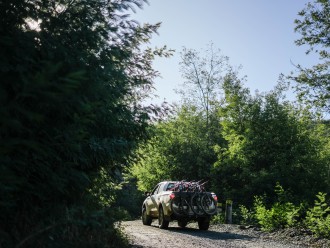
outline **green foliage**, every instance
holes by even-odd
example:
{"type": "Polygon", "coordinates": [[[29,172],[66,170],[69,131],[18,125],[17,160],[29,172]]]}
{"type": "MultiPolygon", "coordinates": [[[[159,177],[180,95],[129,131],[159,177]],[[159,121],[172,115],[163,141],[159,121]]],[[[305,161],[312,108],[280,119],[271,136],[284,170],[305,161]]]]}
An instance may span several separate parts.
{"type": "MultiPolygon", "coordinates": [[[[141,102],[150,92],[154,78],[159,74],[150,67],[155,56],[168,56],[167,50],[163,48],[154,50],[150,49],[142,50],[140,46],[146,43],[157,29],[159,24],[141,26],[123,12],[128,9],[142,6],[145,0],[105,1],[101,0],[91,1],[82,0],[72,1],[0,1],[0,72],[1,76],[0,95],[0,229],[1,240],[14,246],[20,243],[33,247],[43,247],[48,243],[39,242],[39,235],[46,235],[53,230],[52,225],[60,225],[64,231],[68,222],[65,216],[67,211],[77,208],[87,209],[85,218],[89,219],[88,215],[111,207],[115,204],[117,187],[114,178],[128,164],[132,152],[140,141],[146,138],[151,112],[159,113],[159,108],[142,106],[141,102]]],[[[97,234],[102,237],[101,229],[94,229],[98,225],[93,225],[83,231],[77,231],[74,237],[91,237],[97,234]]],[[[112,226],[115,218],[110,218],[106,223],[113,234],[103,236],[110,238],[115,232],[112,226]]],[[[102,227],[106,217],[98,219],[102,227]]],[[[60,239],[66,240],[72,233],[68,231],[67,236],[60,239]]],[[[109,215],[117,214],[113,211],[109,215]]]]}
{"type": "Polygon", "coordinates": [[[105,169],[106,168],[101,167],[99,172],[97,176],[95,176],[92,186],[89,190],[89,192],[97,201],[102,208],[113,206],[116,201],[116,192],[120,190],[121,190],[121,188],[119,184],[115,181],[115,177],[114,175],[110,175],[105,169]]]}
{"type": "Polygon", "coordinates": [[[253,195],[268,194],[270,202],[275,202],[277,198],[273,188],[277,181],[291,192],[290,202],[299,203],[302,198],[307,202],[311,202],[316,192],[329,189],[329,168],[330,155],[328,147],[329,143],[329,126],[324,123],[320,123],[306,108],[298,107],[285,100],[284,95],[286,89],[281,83],[271,92],[252,96],[247,88],[243,87],[244,79],[239,78],[237,72],[232,71],[224,72],[221,78],[221,89],[225,98],[213,99],[207,114],[199,101],[194,104],[186,99],[194,96],[188,93],[191,89],[198,93],[200,89],[193,84],[194,75],[188,76],[193,62],[204,61],[200,66],[208,64],[197,52],[186,49],[184,54],[187,61],[185,73],[187,81],[187,94],[183,96],[185,104],[178,108],[177,115],[165,122],[156,124],[152,138],[138,150],[139,158],[133,167],[132,172],[138,179],[139,188],[144,191],[149,190],[159,181],[170,179],[183,179],[192,180],[201,178],[210,180],[212,190],[218,193],[225,199],[231,199],[249,207],[253,206],[253,195]]]}
{"type": "MultiPolygon", "coordinates": [[[[245,225],[255,225],[259,224],[266,230],[272,230],[284,227],[283,226],[283,223],[289,226],[293,226],[295,223],[295,219],[292,218],[297,216],[290,216],[291,207],[293,207],[292,203],[287,204],[288,200],[292,198],[288,192],[284,190],[282,186],[277,182],[274,191],[277,197],[277,202],[273,204],[270,210],[267,210],[266,203],[265,205],[266,196],[254,196],[254,206],[250,209],[243,205],[239,205],[239,214],[238,212],[239,223],[245,225]]],[[[291,212],[291,214],[298,214],[295,212],[291,212]]]]}
{"type": "Polygon", "coordinates": [[[211,224],[224,224],[225,222],[225,214],[221,212],[217,214],[213,216],[212,216],[211,220],[211,224]]]}
{"type": "Polygon", "coordinates": [[[329,123],[326,121],[319,121],[311,133],[312,142],[317,145],[318,149],[317,150],[317,158],[324,167],[325,169],[321,177],[326,178],[327,185],[330,185],[330,128],[329,123]]]}
{"type": "Polygon", "coordinates": [[[266,197],[255,196],[254,203],[254,218],[263,230],[270,231],[283,228],[290,227],[294,226],[297,222],[300,215],[300,211],[301,207],[296,207],[295,205],[288,201],[290,194],[284,190],[282,186],[278,182],[275,187],[275,192],[278,200],[269,207],[266,206],[265,201],[266,197]]]}
{"type": "MultiPolygon", "coordinates": [[[[274,201],[275,197],[273,186],[278,182],[290,190],[295,197],[294,202],[298,202],[303,198],[309,201],[317,191],[326,188],[327,164],[318,153],[326,147],[315,138],[317,124],[312,122],[312,118],[300,110],[294,108],[290,103],[282,101],[282,92],[280,88],[276,89],[268,94],[252,97],[247,89],[242,86],[242,82],[233,76],[224,83],[226,103],[219,110],[219,119],[222,126],[221,133],[227,142],[223,145],[213,146],[218,157],[212,172],[216,175],[215,182],[217,191],[222,191],[225,197],[251,207],[253,195],[261,195],[265,193],[274,201]]],[[[323,136],[322,142],[327,139],[323,136]]]]}
{"type": "Polygon", "coordinates": [[[117,209],[106,209],[97,211],[93,210],[89,210],[85,208],[77,207],[68,212],[67,213],[65,222],[62,223],[40,237],[38,237],[38,242],[46,247],[129,247],[128,242],[126,239],[119,226],[115,227],[113,226],[113,222],[121,217],[117,209]],[[113,219],[115,215],[117,219],[113,219]]]}
{"type": "Polygon", "coordinates": [[[307,211],[307,214],[304,222],[307,227],[317,236],[321,236],[325,237],[330,238],[330,206],[326,201],[326,194],[324,193],[319,192],[316,196],[318,200],[315,200],[314,206],[307,211]]]}
{"type": "Polygon", "coordinates": [[[306,211],[303,203],[298,207],[288,201],[290,195],[285,191],[281,185],[277,184],[275,188],[275,191],[277,195],[277,201],[268,207],[266,203],[266,197],[256,196],[254,200],[254,206],[252,210],[250,210],[244,206],[240,205],[240,212],[239,214],[240,224],[250,225],[253,224],[259,224],[264,231],[273,231],[279,229],[290,227],[299,227],[304,226],[312,231],[313,234],[317,237],[330,238],[330,206],[327,202],[326,195],[328,194],[319,192],[316,196],[318,200],[315,200],[314,205],[306,211]]]}
{"type": "Polygon", "coordinates": [[[329,81],[330,77],[329,71],[330,59],[330,52],[329,54],[330,41],[328,36],[330,25],[330,5],[329,1],[323,0],[315,0],[312,2],[307,4],[305,8],[299,12],[299,19],[295,20],[295,31],[301,34],[301,38],[295,41],[298,46],[305,45],[309,46],[307,53],[314,51],[318,53],[320,57],[320,63],[312,67],[306,69],[299,65],[297,67],[299,71],[299,75],[295,76],[290,76],[289,78],[297,82],[296,90],[298,91],[298,96],[299,98],[313,107],[319,107],[329,113],[330,107],[329,81]]]}
{"type": "Polygon", "coordinates": [[[255,212],[253,210],[249,210],[248,208],[243,205],[240,205],[239,208],[239,215],[238,213],[240,220],[240,224],[247,225],[255,224],[256,223],[255,212]]]}
{"type": "Polygon", "coordinates": [[[260,197],[255,197],[254,205],[255,213],[255,217],[263,230],[270,231],[287,227],[293,226],[296,222],[299,215],[299,207],[295,207],[292,203],[288,202],[277,202],[272,205],[270,209],[267,208],[262,198],[260,197]]]}
{"type": "Polygon", "coordinates": [[[116,194],[116,202],[115,206],[116,206],[122,209],[126,212],[126,215],[124,219],[135,219],[140,217],[141,215],[141,207],[142,203],[145,198],[144,192],[141,192],[137,187],[137,185],[136,178],[132,178],[130,174],[125,174],[124,180],[121,184],[121,190],[117,191],[116,194]]]}
{"type": "Polygon", "coordinates": [[[211,128],[206,128],[206,120],[200,112],[195,108],[187,106],[183,106],[178,111],[177,116],[164,122],[156,124],[152,132],[152,138],[145,144],[141,145],[137,152],[138,158],[133,166],[131,170],[132,174],[138,179],[137,183],[141,191],[150,191],[159,181],[168,180],[198,180],[202,179],[206,180],[210,178],[210,172],[212,165],[216,159],[215,155],[210,146],[213,144],[223,142],[219,136],[220,132],[217,132],[219,125],[214,117],[214,112],[209,123],[211,128]],[[213,134],[209,138],[207,133],[213,134]]]}
{"type": "Polygon", "coordinates": [[[132,175],[138,179],[137,184],[139,190],[144,192],[152,190],[155,185],[159,182],[164,180],[169,179],[169,171],[170,169],[168,160],[171,159],[163,154],[163,148],[165,149],[168,147],[162,146],[166,144],[166,137],[162,136],[157,136],[150,139],[147,144],[142,145],[136,152],[138,157],[138,159],[131,168],[132,175]]]}

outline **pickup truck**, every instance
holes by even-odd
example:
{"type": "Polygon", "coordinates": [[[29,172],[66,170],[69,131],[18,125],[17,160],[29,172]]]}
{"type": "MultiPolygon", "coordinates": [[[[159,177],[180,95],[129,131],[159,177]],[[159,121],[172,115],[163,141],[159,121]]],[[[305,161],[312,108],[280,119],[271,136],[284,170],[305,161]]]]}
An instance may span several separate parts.
{"type": "Polygon", "coordinates": [[[197,221],[200,230],[208,230],[210,224],[210,220],[213,215],[217,213],[217,197],[214,193],[206,192],[202,187],[201,191],[199,183],[185,182],[185,185],[189,184],[195,187],[183,187],[183,183],[178,181],[165,181],[157,184],[155,188],[150,192],[145,192],[146,198],[142,205],[142,223],[145,225],[150,225],[154,219],[158,219],[158,226],[162,229],[167,229],[170,221],[177,220],[178,222],[178,226],[184,228],[189,221],[197,221]],[[196,184],[200,188],[196,191],[196,184]]]}

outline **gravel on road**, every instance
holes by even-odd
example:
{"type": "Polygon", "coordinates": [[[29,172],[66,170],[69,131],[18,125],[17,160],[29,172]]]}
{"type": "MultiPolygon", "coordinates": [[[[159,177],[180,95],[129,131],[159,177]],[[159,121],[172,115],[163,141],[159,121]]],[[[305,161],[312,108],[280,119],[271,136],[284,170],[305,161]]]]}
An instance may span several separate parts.
{"type": "Polygon", "coordinates": [[[187,247],[200,248],[226,247],[231,248],[239,248],[243,247],[250,248],[303,248],[305,247],[330,248],[330,240],[318,240],[309,235],[293,230],[288,229],[272,233],[263,232],[256,228],[247,226],[231,225],[211,225],[208,231],[200,231],[196,223],[189,223],[186,228],[182,228],[178,227],[177,222],[171,222],[169,228],[166,230],[158,228],[158,222],[154,221],[151,226],[147,226],[143,225],[141,220],[135,220],[133,221],[125,221],[120,224],[129,239],[132,248],[183,248],[187,247]]]}

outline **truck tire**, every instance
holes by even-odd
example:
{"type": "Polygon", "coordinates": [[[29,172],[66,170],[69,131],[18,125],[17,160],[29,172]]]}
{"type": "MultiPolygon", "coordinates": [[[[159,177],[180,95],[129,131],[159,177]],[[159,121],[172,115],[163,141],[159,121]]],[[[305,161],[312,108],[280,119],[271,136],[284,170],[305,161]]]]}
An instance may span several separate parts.
{"type": "Polygon", "coordinates": [[[165,220],[164,213],[162,206],[160,206],[159,209],[159,213],[158,217],[159,227],[161,229],[167,229],[169,225],[169,221],[165,220]]]}
{"type": "Polygon", "coordinates": [[[208,218],[202,218],[204,219],[199,219],[198,221],[198,225],[200,230],[208,230],[210,223],[210,219],[208,218]]]}
{"type": "Polygon", "coordinates": [[[184,220],[178,220],[178,226],[182,228],[185,228],[188,222],[184,220]]]}
{"type": "Polygon", "coordinates": [[[144,207],[143,206],[142,213],[142,221],[143,225],[148,225],[150,226],[152,222],[152,218],[148,215],[147,214],[146,208],[144,207]]]}

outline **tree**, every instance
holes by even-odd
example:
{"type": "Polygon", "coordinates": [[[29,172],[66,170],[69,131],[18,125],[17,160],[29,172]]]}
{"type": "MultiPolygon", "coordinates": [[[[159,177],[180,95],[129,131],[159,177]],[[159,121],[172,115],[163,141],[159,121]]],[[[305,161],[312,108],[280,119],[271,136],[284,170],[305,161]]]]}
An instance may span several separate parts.
{"type": "Polygon", "coordinates": [[[249,181],[250,174],[249,170],[250,164],[246,157],[244,149],[246,145],[246,137],[245,137],[251,115],[252,105],[255,109],[256,104],[253,104],[253,100],[248,89],[244,88],[241,81],[235,75],[228,75],[223,86],[225,95],[224,98],[225,100],[223,105],[218,108],[218,119],[221,126],[221,134],[225,141],[222,145],[216,144],[213,149],[214,149],[218,157],[213,166],[213,185],[216,192],[221,192],[223,198],[241,202],[245,202],[244,195],[248,198],[247,193],[242,191],[244,189],[249,185],[249,181]]]}
{"type": "Polygon", "coordinates": [[[148,142],[140,147],[137,152],[138,158],[131,171],[132,175],[137,178],[139,188],[144,191],[151,188],[158,182],[162,180],[185,180],[209,179],[212,166],[216,159],[215,153],[212,148],[215,144],[221,144],[222,140],[216,107],[221,100],[222,83],[226,74],[236,74],[228,63],[228,57],[222,56],[219,50],[215,51],[211,43],[203,58],[196,50],[184,48],[181,54],[182,61],[181,68],[182,75],[185,81],[182,89],[178,91],[181,95],[183,100],[183,104],[177,108],[177,115],[165,122],[156,124],[153,130],[153,136],[148,142]]]}
{"type": "Polygon", "coordinates": [[[207,180],[211,178],[210,170],[213,164],[216,160],[215,154],[208,144],[221,144],[222,140],[221,136],[220,127],[215,112],[211,119],[212,128],[206,130],[206,122],[196,107],[183,105],[179,108],[176,116],[169,120],[155,125],[152,138],[138,150],[139,158],[132,168],[131,172],[138,180],[138,185],[141,191],[150,190],[157,182],[165,180],[207,180]],[[212,134],[209,139],[205,138],[208,132],[212,134]]]}
{"type": "Polygon", "coordinates": [[[222,190],[224,196],[245,204],[251,205],[254,195],[268,194],[270,200],[275,200],[273,189],[277,182],[290,191],[298,202],[302,199],[309,201],[318,191],[327,190],[326,177],[327,167],[321,155],[325,146],[315,136],[314,124],[311,117],[296,109],[289,103],[280,101],[282,93],[277,89],[267,94],[252,97],[239,81],[231,79],[224,84],[226,102],[219,111],[222,128],[222,134],[227,142],[227,146],[215,146],[218,156],[218,160],[214,165],[214,184],[218,192],[222,190]],[[301,188],[306,189],[301,192],[301,188]]]}
{"type": "Polygon", "coordinates": [[[329,69],[330,65],[330,55],[329,51],[330,43],[329,33],[330,27],[330,4],[328,0],[315,0],[314,2],[308,3],[305,9],[299,12],[300,19],[295,19],[295,31],[301,34],[301,38],[295,41],[298,46],[304,45],[308,45],[309,47],[307,54],[313,51],[317,52],[320,57],[320,63],[312,67],[306,69],[299,65],[298,66],[300,73],[299,75],[290,77],[292,79],[297,82],[298,97],[308,103],[312,104],[312,106],[319,107],[329,113],[330,107],[330,73],[329,69]]]}
{"type": "Polygon", "coordinates": [[[172,154],[168,151],[171,146],[172,148],[172,141],[170,137],[169,138],[170,133],[166,132],[166,125],[160,124],[151,129],[152,135],[150,139],[144,143],[140,144],[140,145],[136,152],[136,160],[130,169],[129,173],[132,177],[137,179],[137,185],[139,190],[143,192],[151,191],[156,184],[162,181],[167,180],[171,180],[171,173],[174,159],[172,154]]]}
{"type": "MultiPolygon", "coordinates": [[[[157,74],[151,67],[154,56],[167,55],[165,50],[141,50],[140,45],[146,43],[160,25],[140,25],[126,15],[125,10],[142,7],[144,0],[123,0],[117,1],[95,0],[28,1],[24,0],[5,1],[0,2],[0,71],[1,75],[0,96],[0,203],[0,245],[5,247],[30,245],[36,247],[59,246],[60,239],[69,246],[79,246],[79,241],[86,246],[97,243],[104,244],[104,240],[115,236],[96,231],[90,235],[85,235],[94,225],[79,219],[85,217],[90,220],[92,215],[85,214],[96,209],[101,209],[96,195],[89,190],[99,182],[98,178],[107,174],[111,178],[127,164],[132,151],[140,140],[145,139],[149,118],[149,112],[155,109],[141,107],[140,101],[149,91],[157,74]],[[74,228],[77,232],[71,232],[74,228]]],[[[111,216],[102,225],[102,231],[108,230],[115,218],[111,216]]],[[[114,247],[122,246],[113,242],[114,247]]]]}
{"type": "Polygon", "coordinates": [[[185,80],[182,85],[182,89],[177,91],[182,95],[183,101],[185,105],[191,105],[196,107],[202,112],[206,119],[206,125],[208,126],[211,113],[221,101],[222,95],[222,86],[226,73],[233,73],[233,68],[228,64],[229,58],[220,54],[220,50],[215,50],[212,43],[210,42],[202,57],[199,52],[193,49],[184,48],[181,54],[181,58],[180,67],[183,79],[185,80]]]}

